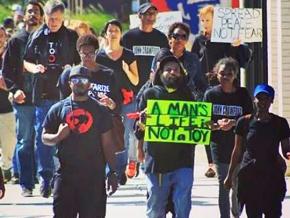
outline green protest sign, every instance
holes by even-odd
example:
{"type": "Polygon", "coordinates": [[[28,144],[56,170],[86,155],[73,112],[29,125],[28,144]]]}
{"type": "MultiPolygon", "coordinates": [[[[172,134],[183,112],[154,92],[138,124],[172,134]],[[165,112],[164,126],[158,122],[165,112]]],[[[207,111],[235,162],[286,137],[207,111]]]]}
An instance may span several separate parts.
{"type": "Polygon", "coordinates": [[[204,102],[176,101],[168,100],[147,100],[147,114],[144,141],[159,142],[179,143],[194,144],[201,144],[208,145],[210,142],[211,130],[207,124],[211,121],[212,109],[212,104],[204,102]]]}

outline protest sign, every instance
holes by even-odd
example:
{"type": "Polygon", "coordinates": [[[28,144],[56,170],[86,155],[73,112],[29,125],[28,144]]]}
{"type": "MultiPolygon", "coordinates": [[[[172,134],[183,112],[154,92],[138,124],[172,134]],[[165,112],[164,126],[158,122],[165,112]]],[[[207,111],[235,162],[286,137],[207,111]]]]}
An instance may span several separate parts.
{"type": "Polygon", "coordinates": [[[176,101],[168,100],[147,100],[147,106],[145,134],[144,141],[159,142],[179,143],[194,144],[201,144],[208,145],[210,142],[211,131],[208,124],[211,120],[212,110],[212,104],[204,102],[176,101]]]}
{"type": "Polygon", "coordinates": [[[234,40],[239,39],[243,42],[261,42],[263,33],[262,28],[262,9],[254,8],[229,8],[215,7],[214,11],[213,24],[211,38],[211,42],[217,42],[232,43],[234,40]]]}
{"type": "MultiPolygon", "coordinates": [[[[169,12],[164,12],[158,13],[154,27],[165,34],[169,33],[168,32],[169,26],[175,22],[182,22],[182,15],[180,11],[173,11],[169,12]]],[[[130,29],[141,26],[140,25],[140,19],[139,19],[137,14],[132,14],[134,15],[130,15],[130,29]]]]}

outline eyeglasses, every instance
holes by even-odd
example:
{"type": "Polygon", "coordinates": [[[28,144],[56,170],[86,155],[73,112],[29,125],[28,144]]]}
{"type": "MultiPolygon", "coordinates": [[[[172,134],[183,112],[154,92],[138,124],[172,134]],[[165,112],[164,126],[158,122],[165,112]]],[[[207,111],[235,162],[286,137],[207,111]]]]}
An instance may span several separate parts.
{"type": "Polygon", "coordinates": [[[156,11],[145,11],[147,12],[143,13],[143,15],[148,16],[156,16],[158,12],[156,11]]]}
{"type": "Polygon", "coordinates": [[[80,52],[79,54],[81,58],[87,57],[92,58],[94,58],[95,54],[95,52],[84,53],[80,52]]]}
{"type": "Polygon", "coordinates": [[[188,38],[189,37],[185,34],[172,33],[171,36],[173,38],[176,40],[187,40],[188,38]]]}
{"type": "Polygon", "coordinates": [[[85,84],[89,83],[89,79],[88,78],[74,77],[76,78],[71,78],[70,80],[73,84],[77,84],[80,83],[81,84],[85,84]]]}

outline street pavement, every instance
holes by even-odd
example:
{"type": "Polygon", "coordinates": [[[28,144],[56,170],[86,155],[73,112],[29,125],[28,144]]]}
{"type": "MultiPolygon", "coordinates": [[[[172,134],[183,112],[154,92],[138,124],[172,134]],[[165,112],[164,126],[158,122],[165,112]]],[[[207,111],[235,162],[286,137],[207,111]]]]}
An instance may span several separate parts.
{"type": "MultiPolygon", "coordinates": [[[[190,218],[218,218],[219,216],[218,203],[218,187],[217,178],[207,178],[203,175],[207,168],[207,164],[204,147],[198,146],[196,150],[195,171],[195,179],[192,191],[192,208],[190,218]]],[[[34,196],[25,198],[20,195],[21,191],[19,185],[11,185],[7,184],[5,189],[7,189],[5,198],[0,201],[0,218],[45,218],[52,217],[52,199],[51,197],[47,199],[41,197],[39,193],[39,185],[34,191],[34,196]]],[[[146,204],[146,188],[144,175],[142,173],[138,178],[130,179],[126,185],[121,187],[114,195],[108,198],[107,209],[107,218],[145,218],[146,204]]],[[[285,199],[283,203],[283,214],[282,218],[290,218],[290,177],[286,177],[288,191],[285,199]]],[[[246,216],[244,211],[240,218],[245,218],[246,216]]],[[[167,217],[172,217],[168,215],[167,217]]]]}

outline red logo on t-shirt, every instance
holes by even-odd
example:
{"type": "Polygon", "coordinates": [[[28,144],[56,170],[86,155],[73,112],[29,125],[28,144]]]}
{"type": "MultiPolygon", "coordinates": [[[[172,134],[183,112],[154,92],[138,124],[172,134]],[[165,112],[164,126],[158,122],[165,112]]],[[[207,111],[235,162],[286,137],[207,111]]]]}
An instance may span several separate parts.
{"type": "Polygon", "coordinates": [[[83,109],[74,109],[76,110],[72,110],[69,114],[66,115],[66,122],[71,130],[80,134],[85,133],[90,129],[93,123],[93,118],[90,112],[86,111],[83,109]]]}

